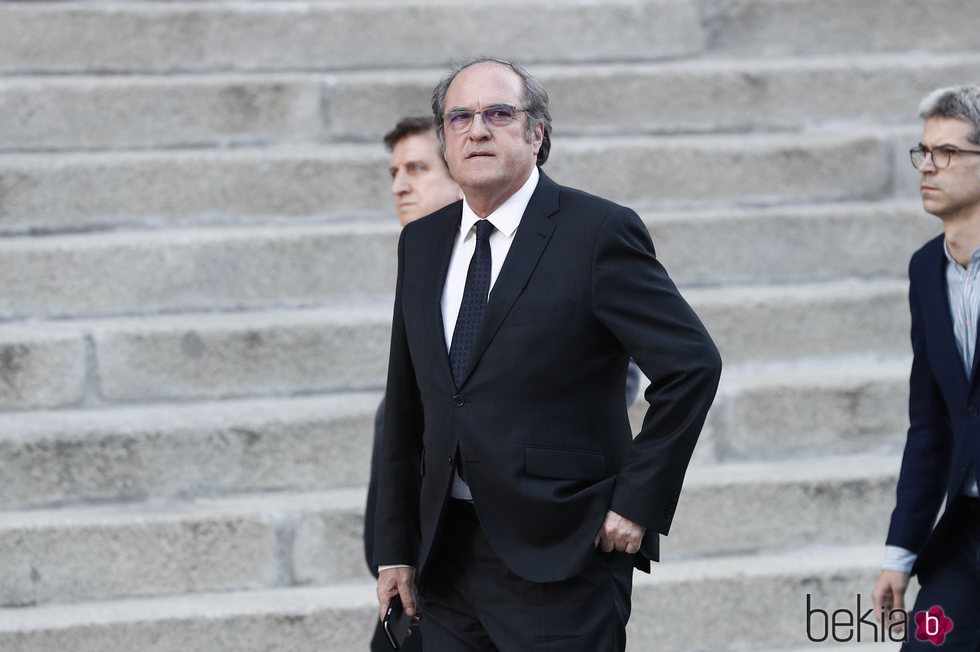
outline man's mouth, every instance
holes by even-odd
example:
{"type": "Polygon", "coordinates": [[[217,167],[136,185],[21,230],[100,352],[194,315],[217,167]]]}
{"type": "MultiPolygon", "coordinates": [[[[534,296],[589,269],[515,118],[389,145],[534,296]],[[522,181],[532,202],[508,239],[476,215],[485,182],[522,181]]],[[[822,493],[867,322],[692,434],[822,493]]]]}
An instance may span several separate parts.
{"type": "Polygon", "coordinates": [[[490,157],[494,156],[492,153],[483,151],[476,151],[472,152],[466,156],[467,159],[471,158],[480,157],[490,157]]]}

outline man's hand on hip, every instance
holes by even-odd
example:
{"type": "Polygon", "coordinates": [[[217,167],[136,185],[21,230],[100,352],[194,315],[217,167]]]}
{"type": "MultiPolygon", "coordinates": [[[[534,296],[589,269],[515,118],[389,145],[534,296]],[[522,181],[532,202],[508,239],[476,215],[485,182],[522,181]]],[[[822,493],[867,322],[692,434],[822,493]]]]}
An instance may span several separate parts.
{"type": "MultiPolygon", "coordinates": [[[[904,610],[904,596],[909,583],[910,574],[901,571],[889,570],[882,570],[872,592],[872,598],[877,618],[884,610],[886,618],[893,609],[904,610]]],[[[889,621],[882,624],[889,625],[889,621]]]]}
{"type": "Polygon", "coordinates": [[[645,533],[646,528],[610,510],[607,514],[602,527],[596,537],[595,542],[600,549],[605,552],[620,551],[632,554],[639,551],[641,542],[645,533]]]}
{"type": "Polygon", "coordinates": [[[390,601],[396,595],[400,595],[405,614],[416,616],[416,608],[414,588],[414,581],[415,569],[410,567],[396,567],[379,571],[377,587],[377,594],[379,605],[379,618],[383,620],[390,601]]]}

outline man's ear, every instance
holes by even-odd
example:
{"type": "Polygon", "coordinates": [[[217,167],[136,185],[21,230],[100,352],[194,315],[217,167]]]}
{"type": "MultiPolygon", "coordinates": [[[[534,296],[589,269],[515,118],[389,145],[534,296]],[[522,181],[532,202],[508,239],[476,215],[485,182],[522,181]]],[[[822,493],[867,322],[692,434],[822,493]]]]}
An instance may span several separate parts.
{"type": "Polygon", "coordinates": [[[544,124],[539,122],[536,126],[532,139],[533,153],[537,155],[543,143],[544,133],[544,124]]]}

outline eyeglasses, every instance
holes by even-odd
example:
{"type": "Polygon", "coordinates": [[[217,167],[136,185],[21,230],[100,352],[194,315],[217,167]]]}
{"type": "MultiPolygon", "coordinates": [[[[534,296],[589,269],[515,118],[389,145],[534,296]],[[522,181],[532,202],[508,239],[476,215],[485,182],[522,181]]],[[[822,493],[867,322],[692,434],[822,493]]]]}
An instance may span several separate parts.
{"type": "Polygon", "coordinates": [[[527,111],[510,105],[496,104],[479,111],[455,110],[443,115],[444,124],[448,125],[451,130],[457,133],[463,133],[469,130],[473,124],[474,116],[478,114],[482,116],[484,122],[487,126],[500,127],[508,125],[514,121],[518,113],[527,111]]]}
{"type": "Polygon", "coordinates": [[[931,150],[922,146],[918,146],[910,150],[910,156],[912,164],[918,170],[927,157],[931,157],[933,165],[939,169],[945,169],[950,165],[953,154],[980,154],[980,151],[970,150],[962,150],[943,146],[937,147],[931,150]]]}

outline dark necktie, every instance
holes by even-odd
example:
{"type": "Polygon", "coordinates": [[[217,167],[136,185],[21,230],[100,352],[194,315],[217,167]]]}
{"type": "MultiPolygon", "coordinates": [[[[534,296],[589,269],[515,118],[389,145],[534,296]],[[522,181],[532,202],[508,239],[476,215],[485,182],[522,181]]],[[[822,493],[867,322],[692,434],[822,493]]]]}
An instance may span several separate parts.
{"type": "Polygon", "coordinates": [[[459,312],[452,338],[450,350],[450,358],[453,377],[457,387],[459,387],[477,337],[486,308],[491,278],[491,251],[489,237],[495,227],[484,218],[476,222],[476,246],[469,265],[459,312]]]}

